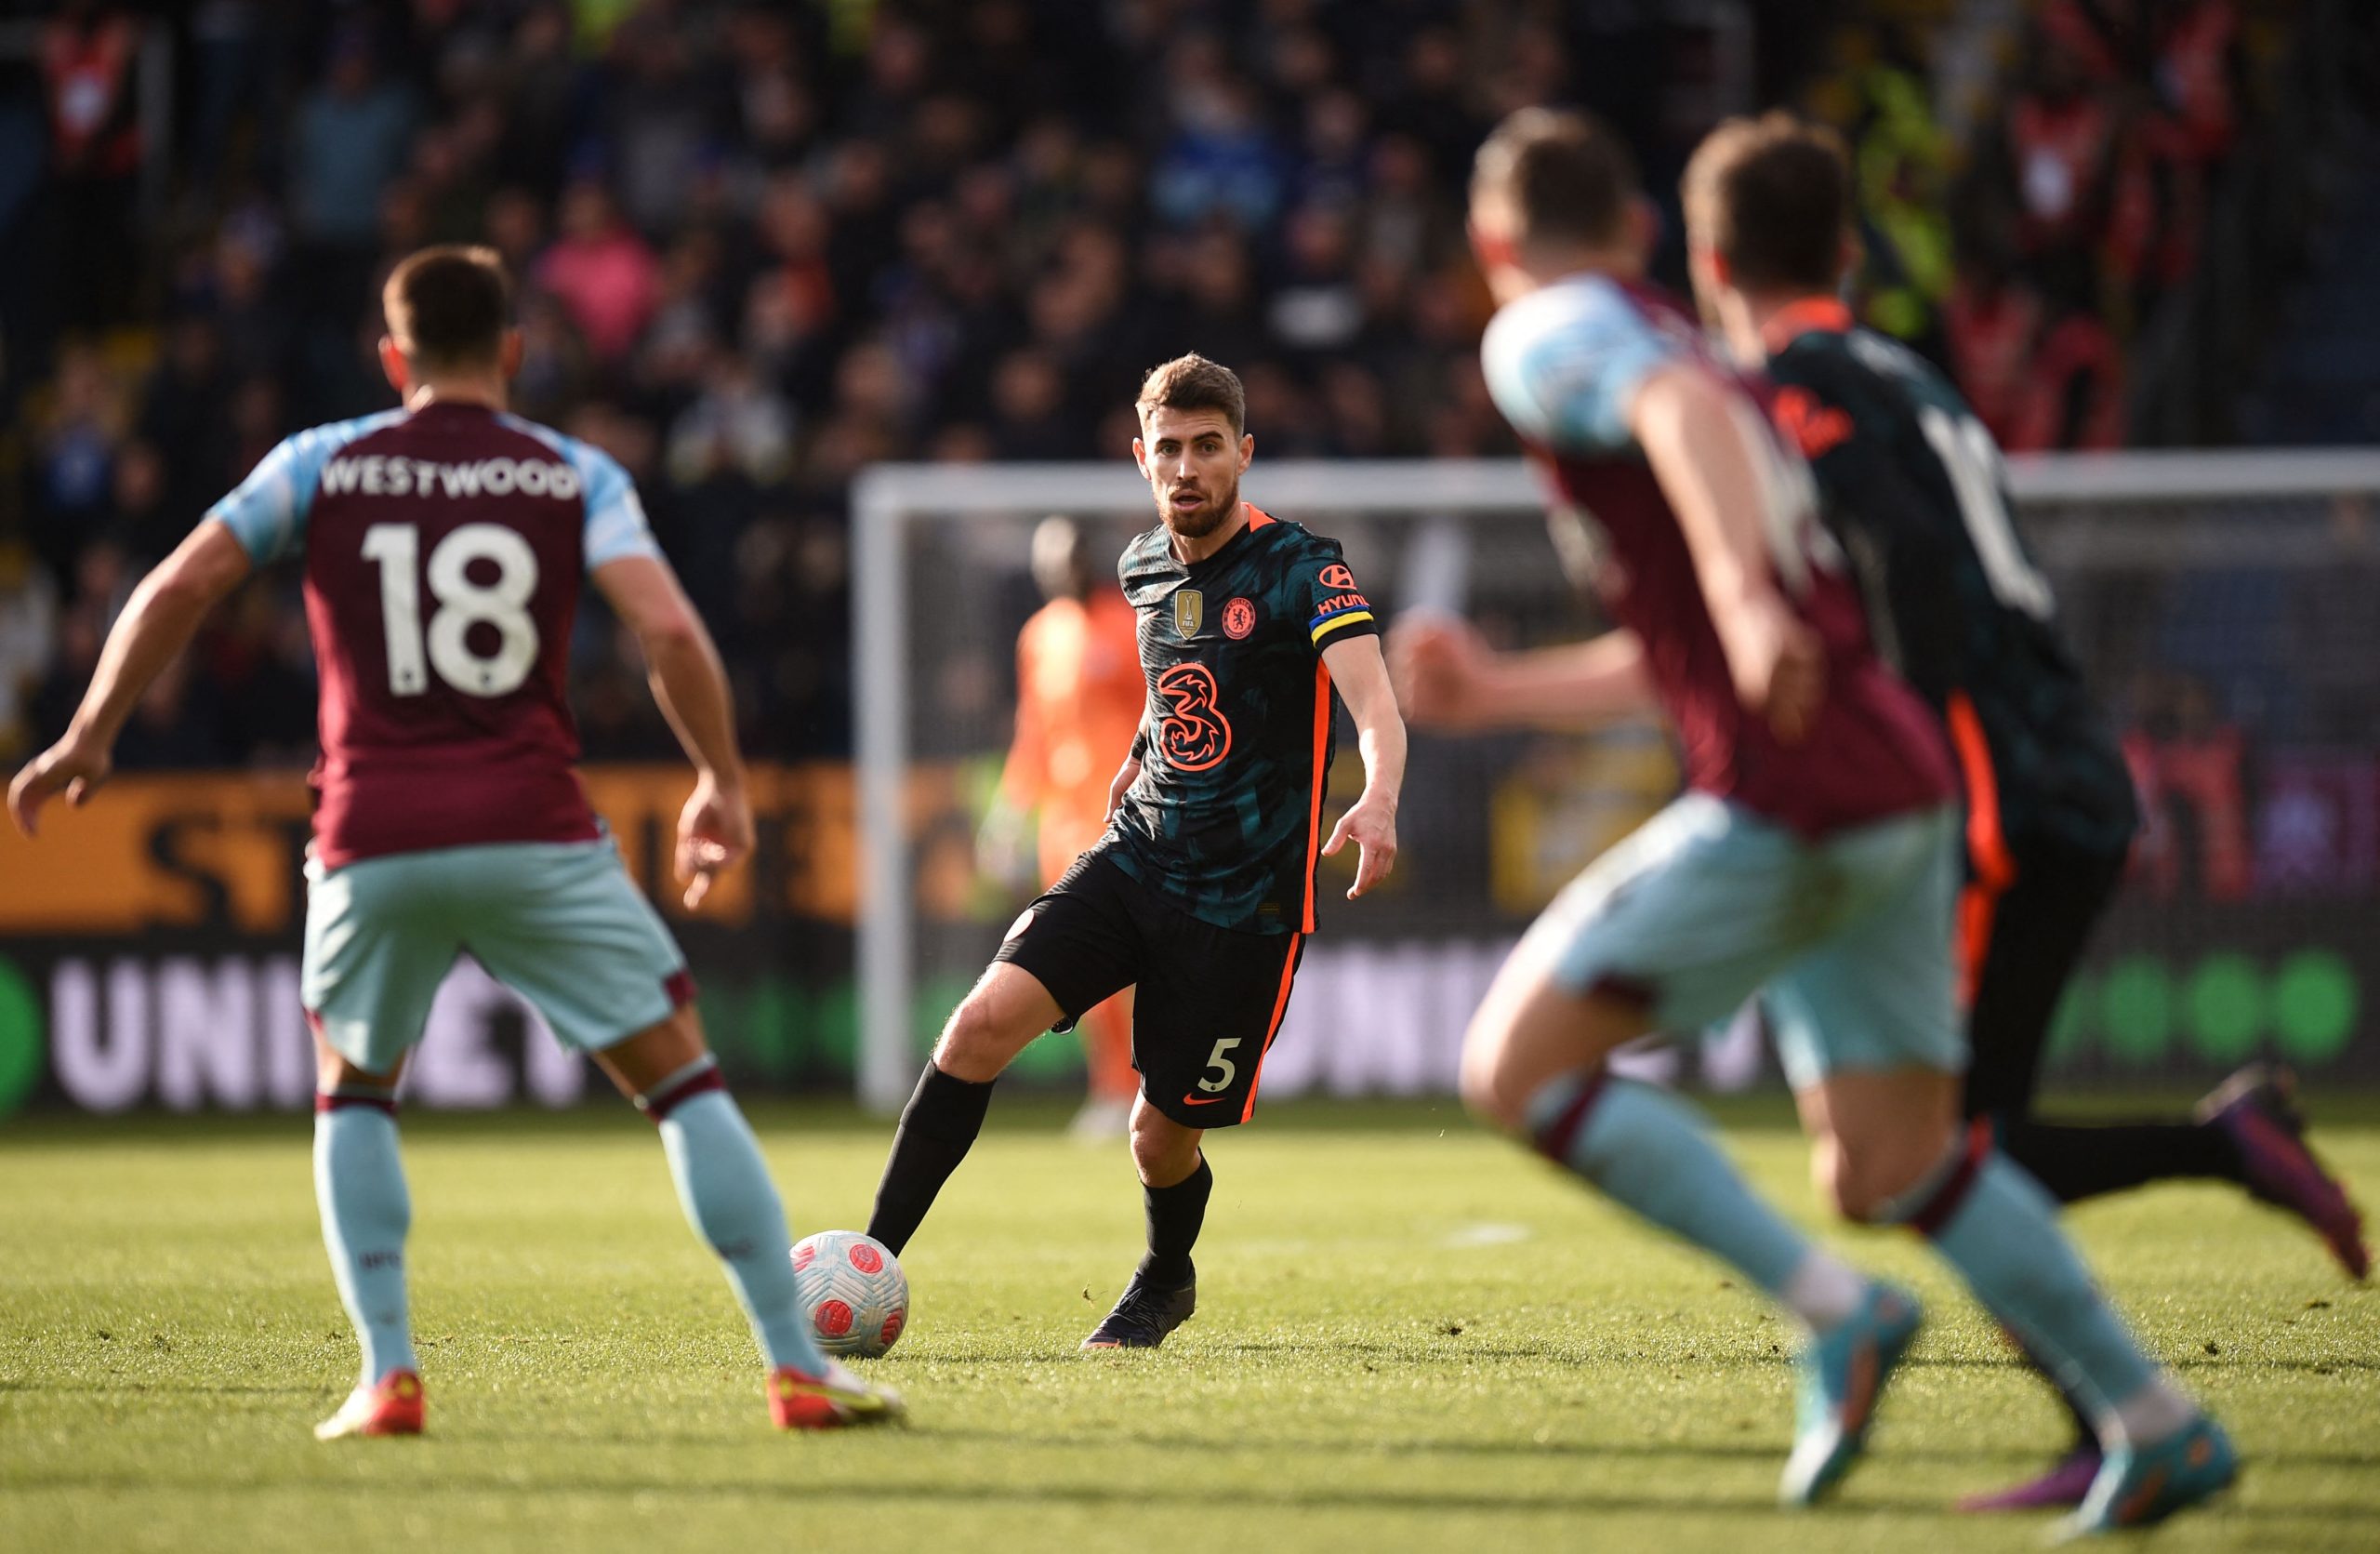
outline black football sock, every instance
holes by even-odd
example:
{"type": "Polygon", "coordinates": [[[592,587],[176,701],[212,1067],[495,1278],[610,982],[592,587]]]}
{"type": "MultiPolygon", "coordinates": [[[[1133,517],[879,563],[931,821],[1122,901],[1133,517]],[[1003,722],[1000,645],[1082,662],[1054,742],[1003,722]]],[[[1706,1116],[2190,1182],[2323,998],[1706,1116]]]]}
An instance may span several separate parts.
{"type": "Polygon", "coordinates": [[[972,1082],[943,1072],[930,1059],[902,1116],[873,1207],[866,1233],[897,1254],[903,1252],[944,1185],[971,1149],[983,1125],[994,1082],[972,1082]]]}
{"type": "Polygon", "coordinates": [[[2050,1123],[2026,1119],[2003,1121],[1998,1133],[2001,1149],[2061,1202],[2069,1203],[2164,1179],[2193,1177],[2241,1180],[2241,1164],[2236,1148],[2218,1127],[2193,1122],[2149,1122],[2097,1125],[2050,1123]]]}
{"type": "Polygon", "coordinates": [[[1161,1288],[1176,1288],[1194,1276],[1190,1253],[1200,1232],[1214,1177],[1203,1155],[1194,1172],[1181,1182],[1164,1188],[1144,1186],[1149,1251],[1140,1265],[1140,1276],[1161,1288]]]}

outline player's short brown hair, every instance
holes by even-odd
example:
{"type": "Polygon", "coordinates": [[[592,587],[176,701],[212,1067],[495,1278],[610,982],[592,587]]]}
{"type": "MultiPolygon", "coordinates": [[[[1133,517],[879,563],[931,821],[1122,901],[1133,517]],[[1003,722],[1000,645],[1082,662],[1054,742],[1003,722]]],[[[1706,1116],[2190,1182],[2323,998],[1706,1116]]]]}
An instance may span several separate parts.
{"type": "Polygon", "coordinates": [[[1470,190],[1474,202],[1485,195],[1505,202],[1517,224],[1514,236],[1519,242],[1602,246],[1618,241],[1623,234],[1631,205],[1639,192],[1638,172],[1626,146],[1600,121],[1585,112],[1528,106],[1510,113],[1477,150],[1470,190]]]}
{"type": "Polygon", "coordinates": [[[1836,286],[1843,267],[1844,238],[1854,219],[1848,163],[1842,141],[1832,131],[1778,110],[1755,118],[1733,117],[1715,128],[1694,153],[1684,177],[1683,198],[1689,234],[1726,261],[1731,283],[1746,289],[1826,291],[1836,286]]]}
{"type": "Polygon", "coordinates": [[[1210,409],[1222,412],[1236,437],[1244,433],[1246,406],[1244,387],[1236,374],[1227,367],[1193,352],[1159,365],[1145,375],[1134,408],[1144,426],[1154,409],[1170,408],[1180,410],[1210,409]]]}
{"type": "Polygon", "coordinates": [[[403,259],[390,273],[383,291],[384,313],[389,331],[411,360],[430,369],[481,366],[496,362],[511,313],[511,285],[499,253],[487,246],[447,245],[421,249],[403,259]]]}

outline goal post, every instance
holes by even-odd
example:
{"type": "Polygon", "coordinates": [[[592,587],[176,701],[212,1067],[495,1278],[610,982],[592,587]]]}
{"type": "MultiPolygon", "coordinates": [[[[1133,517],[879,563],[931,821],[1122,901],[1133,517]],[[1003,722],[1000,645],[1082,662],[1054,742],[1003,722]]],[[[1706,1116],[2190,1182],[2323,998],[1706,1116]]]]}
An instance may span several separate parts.
{"type": "MultiPolygon", "coordinates": [[[[2059,455],[2011,460],[2019,522],[2063,604],[2086,672],[2112,705],[2149,797],[2152,823],[2113,962],[2092,974],[2094,1061],[2120,1073],[2135,1059],[2171,1076],[2233,1046],[2279,1043],[2301,1060],[2324,1047],[2380,1077],[2380,1056],[2325,1025],[2368,979],[2380,991],[2380,883],[2355,871],[2293,884],[2282,852],[2267,857],[2245,796],[2220,790],[2275,755],[2319,807],[2322,750],[2337,757],[2340,824],[2362,824],[2357,761],[2380,770],[2380,610],[2367,625],[2335,605],[2342,589],[2380,599],[2380,450],[2059,455]],[[2188,678],[2233,747],[2234,770],[2190,742],[2206,729],[2162,732],[2149,680],[2188,678]],[[2294,600],[2322,617],[2291,639],[2329,697],[2318,716],[2277,711],[2268,685],[2295,671],[2268,636],[2293,618],[2294,600]],[[2320,962],[2288,949],[2289,923],[2329,927],[2320,962]],[[2354,673],[2375,684],[2374,720],[2357,735],[2354,673]]],[[[906,1100],[938,1013],[919,1007],[919,774],[929,765],[995,761],[1007,735],[985,687],[1004,684],[1017,627],[1031,607],[1023,536],[1044,515],[1064,512],[1121,533],[1154,522],[1149,487],[1123,459],[1102,464],[879,465],[861,472],[853,489],[853,651],[859,824],[858,1096],[871,1111],[892,1112],[906,1100]],[[920,677],[959,689],[921,699],[920,677]],[[945,707],[971,709],[953,728],[945,707]]],[[[1509,640],[1554,640],[1584,630],[1543,528],[1541,485],[1520,460],[1259,461],[1244,481],[1248,499],[1345,541],[1369,592],[1390,610],[1492,599],[1509,640]]],[[[1544,877],[1611,834],[1612,806],[1564,809],[1552,779],[1536,795],[1484,787],[1483,763],[1547,759],[1544,746],[1501,745],[1464,766],[1463,804],[1498,811],[1488,834],[1464,833],[1464,878],[1500,905],[1472,912],[1461,891],[1445,897],[1449,971],[1380,1017],[1391,1025],[1425,1006],[1438,1026],[1492,963],[1544,877]]],[[[1660,741],[1640,730],[1598,747],[1592,768],[1644,793],[1661,780],[1660,741]]],[[[1005,916],[939,951],[942,990],[960,966],[979,970],[1005,916]]],[[[1342,949],[1351,966],[1390,981],[1414,969],[1360,935],[1342,949]]],[[[1382,1057],[1377,1073],[1427,1084],[1445,1058],[1438,1049],[1382,1057]]],[[[1421,903],[1378,921],[1417,933],[1421,903]]],[[[1343,1051],[1318,1060],[1361,1076],[1366,1060],[1343,1051]]],[[[935,791],[947,810],[970,779],[962,772],[935,791]]],[[[1409,1031],[1385,1044],[1443,1039],[1409,1031]]]]}

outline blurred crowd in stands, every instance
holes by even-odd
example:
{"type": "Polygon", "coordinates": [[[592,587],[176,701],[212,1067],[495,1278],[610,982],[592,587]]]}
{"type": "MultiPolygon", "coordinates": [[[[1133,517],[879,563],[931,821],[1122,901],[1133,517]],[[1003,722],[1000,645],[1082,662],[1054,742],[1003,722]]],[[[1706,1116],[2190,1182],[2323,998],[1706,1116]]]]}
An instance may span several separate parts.
{"type": "MultiPolygon", "coordinates": [[[[516,407],[607,448],[626,464],[733,665],[747,741],[762,756],[839,755],[849,749],[846,487],[868,461],[1123,458],[1139,373],[1192,347],[1238,367],[1265,456],[1479,456],[1511,450],[1474,365],[1487,301],[1466,258],[1460,199],[1473,146],[1502,112],[1535,100],[1585,101],[1628,135],[1663,202],[1694,139],[1724,112],[1790,100],[1845,129],[1864,199],[1870,316],[1948,362],[2010,447],[2104,446],[2122,440],[2127,339],[2190,268],[2201,218],[2254,90],[2254,60],[2276,47],[2227,0],[2053,0],[2037,7],[1793,1],[1730,7],[1519,0],[844,0],[800,6],[708,0],[413,0],[384,5],[209,0],[152,12],[92,3],[38,7],[0,76],[0,757],[60,728],[133,580],[284,433],[390,403],[372,360],[378,278],[397,256],[431,241],[489,242],[516,271],[526,355],[516,407]],[[1996,60],[1950,104],[1920,40],[1996,60]]],[[[290,578],[253,587],[150,698],[118,752],[126,765],[301,761],[311,751],[311,663],[290,578]]],[[[592,610],[577,644],[583,733],[591,757],[668,753],[629,650],[592,610]]]]}
{"type": "MultiPolygon", "coordinates": [[[[2238,129],[2245,86],[2240,15],[2230,0],[2116,6],[2101,0],[2050,0],[2023,39],[2021,57],[2000,88],[2005,107],[1977,139],[1974,155],[1947,208],[1957,271],[1941,312],[1947,360],[1977,412],[2009,451],[2116,446],[2124,441],[2127,342],[2170,289],[2189,278],[2197,260],[2212,184],[2238,129]]],[[[1891,209],[1892,193],[1876,185],[1862,142],[1862,166],[1875,208],[1891,209]]]]}

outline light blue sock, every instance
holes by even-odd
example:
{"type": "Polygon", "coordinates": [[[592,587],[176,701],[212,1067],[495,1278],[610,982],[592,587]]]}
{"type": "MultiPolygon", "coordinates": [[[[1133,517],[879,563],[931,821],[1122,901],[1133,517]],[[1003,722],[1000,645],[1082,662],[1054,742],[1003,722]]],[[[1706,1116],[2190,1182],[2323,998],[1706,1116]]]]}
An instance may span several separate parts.
{"type": "Polygon", "coordinates": [[[1775,1297],[1781,1299],[1788,1281],[1812,1249],[1809,1242],[1752,1193],[1686,1103],[1653,1085],[1601,1075],[1573,1075],[1550,1082],[1531,1100],[1527,1120],[1540,1149],[1620,1203],[1726,1261],[1775,1297]]]}
{"type": "Polygon", "coordinates": [[[691,1224],[724,1262],[727,1278],[741,1303],[770,1367],[790,1366],[815,1376],[826,1364],[800,1312],[786,1220],[757,1142],[741,1112],[724,1090],[714,1087],[653,1107],[681,1205],[691,1224]]]}
{"type": "Polygon", "coordinates": [[[1924,1194],[1925,1202],[1878,1217],[1906,1221],[1925,1232],[1986,1308],[2018,1334],[2096,1419],[2104,1420],[2158,1377],[2155,1364],[2142,1353],[2096,1286],[2058,1223],[2056,1204],[2034,1180],[1995,1149],[1983,1155],[1971,1175],[1955,1169],[1924,1194]]]}
{"type": "Polygon", "coordinates": [[[396,1121],[387,1100],[349,1095],[319,1096],[314,1154],[315,1187],[324,1242],[341,1298],[362,1345],[361,1384],[375,1383],[392,1370],[417,1368],[410,1336],[403,1249],[410,1224],[410,1202],[400,1154],[396,1121]]]}

